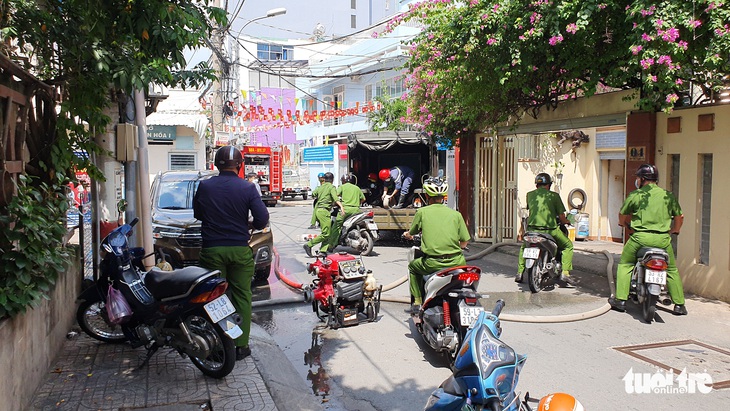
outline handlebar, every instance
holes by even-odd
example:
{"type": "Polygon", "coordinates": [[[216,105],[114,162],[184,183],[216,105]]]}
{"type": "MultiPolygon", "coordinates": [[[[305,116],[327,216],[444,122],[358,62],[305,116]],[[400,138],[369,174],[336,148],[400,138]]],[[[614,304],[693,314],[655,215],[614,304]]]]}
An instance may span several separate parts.
{"type": "Polygon", "coordinates": [[[498,299],[496,303],[494,309],[492,310],[492,314],[497,317],[499,317],[500,314],[505,305],[505,301],[501,299],[498,299]]]}
{"type": "Polygon", "coordinates": [[[130,223],[129,225],[132,227],[133,227],[139,222],[139,218],[137,217],[135,217],[130,223]]]}

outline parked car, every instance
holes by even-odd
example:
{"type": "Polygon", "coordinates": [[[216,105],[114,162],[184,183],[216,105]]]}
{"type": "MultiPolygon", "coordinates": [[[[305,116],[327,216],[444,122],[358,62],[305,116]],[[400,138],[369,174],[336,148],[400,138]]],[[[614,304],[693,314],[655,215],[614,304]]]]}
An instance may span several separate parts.
{"type": "MultiPolygon", "coordinates": [[[[163,252],[165,258],[175,269],[198,264],[199,256],[202,243],[201,228],[201,222],[193,217],[193,197],[200,181],[218,174],[218,171],[206,170],[204,171],[169,171],[160,173],[155,177],[151,190],[153,236],[154,240],[154,248],[157,253],[163,252]]],[[[252,230],[249,244],[253,250],[255,262],[255,271],[254,280],[258,282],[268,279],[271,267],[273,250],[273,235],[268,224],[263,230],[252,230]]]]}

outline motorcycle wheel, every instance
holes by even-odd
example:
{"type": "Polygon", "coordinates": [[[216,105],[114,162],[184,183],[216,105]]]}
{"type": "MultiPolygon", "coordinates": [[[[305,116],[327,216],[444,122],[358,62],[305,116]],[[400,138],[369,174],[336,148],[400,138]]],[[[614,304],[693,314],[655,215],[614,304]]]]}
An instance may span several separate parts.
{"type": "Polygon", "coordinates": [[[540,274],[543,270],[543,258],[539,258],[530,268],[526,269],[527,271],[528,277],[527,277],[530,290],[534,293],[538,293],[542,289],[541,284],[542,279],[540,274]]]}
{"type": "Polygon", "coordinates": [[[655,316],[656,312],[656,305],[658,300],[658,296],[647,293],[644,299],[642,306],[642,311],[643,317],[646,322],[650,324],[653,320],[655,316]]]}
{"type": "Polygon", "coordinates": [[[371,234],[366,230],[361,230],[360,232],[361,236],[367,240],[367,244],[364,250],[360,250],[360,255],[364,255],[366,256],[371,255],[372,251],[374,247],[374,242],[375,242],[371,234]]]}
{"type": "Polygon", "coordinates": [[[127,339],[122,330],[120,325],[114,324],[109,321],[104,301],[83,301],[77,309],[76,318],[81,329],[89,336],[97,340],[108,343],[121,343],[126,341],[127,339]]]}
{"type": "Polygon", "coordinates": [[[186,318],[185,322],[194,338],[203,340],[210,349],[207,358],[201,358],[190,355],[190,359],[195,366],[205,375],[210,377],[219,379],[225,377],[233,370],[236,360],[236,348],[233,340],[226,335],[220,326],[211,322],[204,313],[200,312],[192,315],[186,318]]]}

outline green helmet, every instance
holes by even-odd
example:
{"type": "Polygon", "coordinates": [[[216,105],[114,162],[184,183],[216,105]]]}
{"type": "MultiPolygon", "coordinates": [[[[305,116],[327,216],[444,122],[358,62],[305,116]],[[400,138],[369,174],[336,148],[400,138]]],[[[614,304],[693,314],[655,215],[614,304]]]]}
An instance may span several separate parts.
{"type": "Polygon", "coordinates": [[[426,194],[431,197],[442,197],[447,195],[448,191],[448,183],[442,179],[436,177],[432,177],[423,182],[423,189],[426,194]]]}

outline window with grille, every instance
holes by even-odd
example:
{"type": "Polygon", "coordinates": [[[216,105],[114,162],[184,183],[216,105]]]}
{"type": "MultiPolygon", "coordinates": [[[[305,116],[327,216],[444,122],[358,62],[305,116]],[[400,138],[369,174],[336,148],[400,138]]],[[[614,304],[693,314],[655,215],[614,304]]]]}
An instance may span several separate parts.
{"type": "Polygon", "coordinates": [[[169,170],[192,170],[196,169],[196,161],[195,154],[180,154],[170,153],[169,162],[169,170]]]}
{"type": "Polygon", "coordinates": [[[357,8],[357,0],[351,0],[351,9],[353,9],[353,10],[357,8]]]}
{"type": "Polygon", "coordinates": [[[700,233],[699,256],[698,262],[705,265],[709,264],[710,238],[711,220],[711,196],[712,178],[713,154],[700,154],[701,178],[700,191],[700,233]]]}
{"type": "Polygon", "coordinates": [[[369,85],[365,85],[364,91],[365,95],[365,102],[368,102],[373,100],[373,88],[372,84],[367,84],[369,85]]]}
{"type": "Polygon", "coordinates": [[[517,155],[518,161],[524,162],[531,161],[539,161],[540,157],[539,152],[539,135],[521,135],[517,137],[517,155]]]}
{"type": "Polygon", "coordinates": [[[351,28],[357,28],[356,15],[351,15],[351,28]]]}

